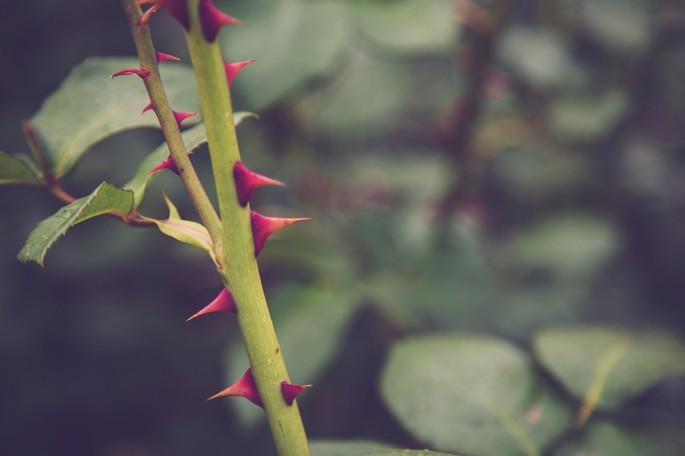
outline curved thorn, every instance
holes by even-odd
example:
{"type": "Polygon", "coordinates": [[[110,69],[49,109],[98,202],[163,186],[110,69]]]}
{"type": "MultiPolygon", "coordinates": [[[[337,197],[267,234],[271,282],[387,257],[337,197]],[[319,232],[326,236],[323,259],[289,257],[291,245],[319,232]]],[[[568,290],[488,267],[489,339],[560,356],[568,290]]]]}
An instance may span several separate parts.
{"type": "Polygon", "coordinates": [[[214,42],[217,36],[219,31],[223,26],[239,25],[242,23],[233,17],[222,12],[215,6],[211,0],[200,0],[199,7],[199,13],[202,30],[205,37],[208,42],[214,42]]]}
{"type": "Polygon", "coordinates": [[[250,170],[244,165],[242,161],[236,161],[233,172],[239,204],[244,207],[249,201],[253,192],[259,188],[266,186],[286,186],[283,182],[261,175],[250,170]]]}
{"type": "Polygon", "coordinates": [[[188,322],[198,317],[209,313],[224,312],[236,313],[237,311],[234,299],[230,292],[227,288],[223,288],[219,294],[206,306],[202,309],[194,314],[185,321],[188,322]]]}
{"type": "Polygon", "coordinates": [[[260,214],[255,211],[251,211],[251,219],[255,252],[255,256],[259,254],[263,248],[266,241],[272,234],[292,224],[304,221],[308,221],[312,218],[281,218],[267,217],[260,214]]]}
{"type": "Polygon", "coordinates": [[[253,377],[251,368],[248,368],[241,378],[232,385],[207,399],[208,401],[224,397],[244,397],[256,405],[262,407],[262,402],[260,397],[253,377]]]}

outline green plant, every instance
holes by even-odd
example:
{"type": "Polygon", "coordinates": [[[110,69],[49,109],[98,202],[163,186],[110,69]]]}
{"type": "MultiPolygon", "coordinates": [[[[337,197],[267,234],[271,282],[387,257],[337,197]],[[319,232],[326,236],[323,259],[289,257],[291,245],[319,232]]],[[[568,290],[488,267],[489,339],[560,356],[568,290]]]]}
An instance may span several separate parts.
{"type": "MultiPolygon", "coordinates": [[[[580,301],[577,290],[612,257],[618,244],[614,221],[584,213],[569,213],[516,230],[512,242],[483,249],[478,211],[484,204],[478,190],[483,181],[480,171],[497,151],[497,169],[513,201],[527,194],[539,202],[579,181],[567,173],[567,165],[585,161],[584,157],[525,148],[501,153],[497,144],[478,144],[479,117],[486,126],[499,122],[501,113],[480,109],[486,92],[486,76],[500,39],[506,40],[508,57],[535,80],[550,76],[532,50],[546,55],[548,42],[518,28],[502,39],[498,13],[492,22],[477,5],[472,13],[484,20],[475,32],[485,40],[484,50],[475,45],[470,53],[465,103],[457,104],[438,146],[451,156],[452,173],[446,173],[447,186],[435,182],[445,164],[422,151],[413,160],[393,155],[372,160],[353,155],[342,182],[355,197],[367,188],[406,201],[401,212],[382,212],[380,217],[358,217],[349,225],[329,223],[324,231],[298,240],[296,231],[277,255],[316,277],[308,287],[296,285],[269,300],[289,302],[275,319],[294,378],[312,382],[332,357],[360,303],[371,306],[402,340],[388,337],[389,358],[382,365],[379,386],[383,403],[416,444],[473,455],[572,454],[587,450],[600,454],[669,454],[676,439],[665,429],[662,444],[625,421],[631,400],[656,383],[684,372],[685,355],[681,341],[662,333],[605,326],[579,326],[538,330],[569,314],[566,301],[580,301]],[[406,226],[423,218],[426,206],[442,208],[438,242],[424,242],[406,226]],[[475,212],[452,217],[452,209],[474,201],[475,212]],[[531,340],[532,350],[523,349],[506,339],[531,340]],[[475,329],[507,336],[468,335],[475,329]],[[439,328],[439,335],[411,334],[439,328]]],[[[42,262],[46,249],[71,226],[98,215],[111,215],[130,225],[153,228],[208,252],[227,288],[189,319],[216,311],[236,312],[246,332],[261,320],[247,301],[266,311],[254,260],[269,230],[250,230],[270,221],[248,213],[249,190],[256,185],[281,185],[276,181],[250,173],[240,162],[234,130],[224,120],[230,118],[230,97],[225,97],[226,86],[249,61],[224,66],[217,52],[214,27],[208,33],[196,25],[209,2],[192,2],[191,14],[183,15],[182,2],[144,1],[152,6],[144,16],[128,1],[131,22],[147,22],[158,9],[168,8],[187,28],[204,121],[180,134],[175,124],[198,122],[191,112],[199,108],[191,70],[165,63],[163,86],[157,74],[157,60],[175,60],[151,49],[145,27],[131,26],[142,59],[97,59],[81,64],[24,130],[35,157],[32,161],[1,153],[0,183],[42,184],[68,205],[34,231],[21,257],[42,262]],[[76,200],[61,187],[61,180],[95,141],[125,128],[161,125],[167,141],[144,160],[134,178],[121,188],[103,182],[90,196],[76,200]],[[165,168],[181,175],[203,223],[183,220],[169,198],[167,219],[149,218],[138,211],[149,181],[165,168]],[[219,197],[219,213],[212,207],[186,156],[209,139],[219,197]],[[103,89],[105,78],[110,74],[140,76],[151,93],[147,94],[138,78],[118,78],[103,89]],[[136,116],[149,97],[153,100],[142,111],[156,110],[161,121],[136,116]],[[189,111],[174,113],[171,106],[189,111]]],[[[261,72],[279,81],[246,79],[254,105],[267,105],[325,71],[322,62],[341,51],[338,38],[346,9],[354,9],[356,26],[375,45],[354,54],[341,91],[318,88],[317,97],[338,96],[321,122],[346,148],[367,123],[375,134],[398,119],[410,89],[411,64],[397,64],[418,50],[440,55],[453,27],[447,20],[432,28],[435,19],[449,15],[447,0],[393,2],[261,2],[277,12],[260,25],[267,32],[283,19],[296,25],[275,30],[288,38],[272,44],[279,59],[289,59],[290,43],[311,40],[305,33],[331,15],[337,17],[318,47],[321,57],[281,73],[261,72]],[[379,27],[390,12],[403,27],[379,27]],[[388,92],[368,83],[393,81],[388,92]],[[392,64],[379,56],[393,52],[392,64]],[[371,109],[359,109],[373,97],[371,109]]],[[[610,96],[607,114],[587,128],[589,106],[563,103],[552,110],[552,120],[564,135],[586,141],[611,128],[626,107],[621,97],[610,96]]],[[[228,377],[242,379],[216,396],[242,395],[254,403],[265,404],[253,385],[257,379],[242,356],[243,345],[233,345],[228,377]]],[[[296,426],[290,401],[305,386],[279,385],[280,374],[266,380],[274,404],[266,410],[269,420],[296,426]]],[[[375,442],[313,442],[312,453],[320,455],[403,454],[375,442]]],[[[246,341],[253,359],[275,345],[260,335],[246,341]]],[[[303,444],[287,441],[301,433],[275,434],[279,447],[303,455],[303,444]]],[[[501,137],[487,135],[490,142],[511,142],[506,128],[501,137]]],[[[256,413],[260,410],[245,401],[232,401],[256,413]]],[[[237,112],[233,117],[236,124],[250,115],[237,112]]],[[[335,387],[323,383],[319,387],[337,394],[335,387]]],[[[281,135],[298,136],[297,126],[281,135]]],[[[223,15],[215,24],[235,22],[223,15]]],[[[421,99],[436,113],[440,109],[421,99]]]]}

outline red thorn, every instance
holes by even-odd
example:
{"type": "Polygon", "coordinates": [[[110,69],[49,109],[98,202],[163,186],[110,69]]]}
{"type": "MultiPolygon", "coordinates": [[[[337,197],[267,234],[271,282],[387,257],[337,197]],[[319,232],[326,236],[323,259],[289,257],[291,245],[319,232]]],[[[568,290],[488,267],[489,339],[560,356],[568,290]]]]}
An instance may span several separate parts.
{"type": "Polygon", "coordinates": [[[299,395],[307,389],[313,385],[294,385],[289,383],[283,380],[280,384],[283,398],[286,404],[290,406],[299,395]]]}
{"type": "Polygon", "coordinates": [[[154,106],[152,102],[149,103],[149,104],[145,106],[141,113],[142,114],[143,114],[149,111],[154,109],[154,106]]]}
{"type": "Polygon", "coordinates": [[[221,27],[229,25],[239,25],[240,21],[222,12],[215,6],[211,0],[200,0],[199,7],[199,14],[204,36],[209,43],[214,42],[221,27]]]}
{"type": "Polygon", "coordinates": [[[233,81],[242,70],[246,67],[257,60],[253,59],[250,59],[248,60],[231,63],[229,62],[224,62],[224,64],[227,80],[230,87],[232,85],[233,81]]]}
{"type": "Polygon", "coordinates": [[[161,7],[165,8],[183,25],[186,30],[190,30],[190,25],[187,8],[185,0],[137,0],[137,2],[140,6],[150,4],[154,5],[138,20],[138,25],[145,25],[149,19],[149,15],[146,19],[145,16],[149,13],[151,9],[156,9],[150,16],[161,7]]]}
{"type": "Polygon", "coordinates": [[[233,172],[238,198],[240,205],[244,207],[248,203],[253,192],[257,189],[266,186],[285,186],[285,184],[277,180],[269,178],[249,170],[241,161],[236,161],[233,172]]]}
{"type": "Polygon", "coordinates": [[[199,114],[196,112],[178,112],[174,111],[173,113],[179,128],[181,128],[182,124],[186,119],[191,118],[199,114]]]}
{"type": "Polygon", "coordinates": [[[153,174],[162,170],[167,169],[173,172],[178,175],[180,174],[176,164],[172,156],[168,155],[161,163],[149,171],[149,174],[153,174]]]}
{"type": "Polygon", "coordinates": [[[262,407],[262,402],[260,397],[253,377],[251,368],[248,368],[242,377],[236,382],[227,388],[207,399],[208,400],[212,400],[224,397],[244,397],[256,405],[262,407]]]}
{"type": "Polygon", "coordinates": [[[156,54],[157,62],[166,61],[182,61],[179,57],[169,54],[156,51],[156,54]]]}
{"type": "Polygon", "coordinates": [[[255,255],[258,255],[261,251],[266,241],[273,233],[290,225],[299,222],[311,220],[311,218],[276,218],[263,216],[255,211],[251,211],[251,221],[253,234],[253,238],[255,250],[255,255]]]}
{"type": "Polygon", "coordinates": [[[142,79],[147,78],[150,74],[150,70],[142,69],[130,68],[128,69],[121,70],[111,75],[111,78],[127,75],[132,75],[134,74],[138,76],[142,79]]]}
{"type": "Polygon", "coordinates": [[[224,288],[208,305],[187,319],[186,322],[187,322],[205,314],[219,312],[224,312],[237,313],[235,302],[230,292],[227,288],[224,288]]]}

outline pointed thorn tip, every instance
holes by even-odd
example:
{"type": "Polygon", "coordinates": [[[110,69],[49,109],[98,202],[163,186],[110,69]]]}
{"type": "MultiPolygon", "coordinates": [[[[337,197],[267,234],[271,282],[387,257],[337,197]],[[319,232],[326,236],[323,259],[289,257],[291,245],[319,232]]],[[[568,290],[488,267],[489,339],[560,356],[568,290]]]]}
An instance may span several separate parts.
{"type": "Polygon", "coordinates": [[[224,312],[237,313],[237,309],[233,297],[227,288],[223,288],[215,298],[206,306],[194,314],[185,321],[188,322],[196,318],[206,314],[220,312],[224,312]]]}
{"type": "Polygon", "coordinates": [[[224,13],[215,6],[211,0],[200,0],[199,7],[199,13],[202,30],[205,37],[208,42],[214,42],[217,36],[219,31],[223,26],[240,25],[240,21],[227,14],[224,13]]]}
{"type": "Polygon", "coordinates": [[[309,384],[303,385],[297,385],[291,384],[286,381],[282,381],[280,385],[283,398],[286,404],[290,406],[299,395],[307,389],[313,386],[309,384]]]}
{"type": "Polygon", "coordinates": [[[251,217],[255,255],[259,254],[263,248],[268,238],[275,232],[295,223],[311,220],[311,218],[281,218],[267,217],[260,214],[255,211],[251,211],[251,217]]]}
{"type": "Polygon", "coordinates": [[[161,51],[156,51],[156,55],[157,59],[158,62],[165,61],[175,61],[177,62],[182,60],[178,57],[170,54],[159,52],[161,51]]]}
{"type": "Polygon", "coordinates": [[[283,182],[256,173],[247,168],[242,161],[237,161],[234,166],[234,172],[233,172],[239,203],[243,207],[247,205],[254,191],[265,186],[286,186],[283,182]]]}

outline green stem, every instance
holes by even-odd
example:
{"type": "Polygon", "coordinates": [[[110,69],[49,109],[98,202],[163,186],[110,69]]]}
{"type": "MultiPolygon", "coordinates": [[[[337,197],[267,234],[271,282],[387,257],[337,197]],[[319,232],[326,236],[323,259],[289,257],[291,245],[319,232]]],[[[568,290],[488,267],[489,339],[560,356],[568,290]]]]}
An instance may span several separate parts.
{"type": "Polygon", "coordinates": [[[151,37],[149,27],[136,25],[143,12],[135,0],[121,0],[123,6],[127,16],[139,59],[141,68],[148,70],[150,74],[144,80],[145,86],[161,126],[166,142],[191,199],[217,250],[221,250],[222,233],[220,220],[190,160],[172,109],[167,98],[160,76],[156,54],[151,37]]]}
{"type": "Polygon", "coordinates": [[[309,454],[307,439],[297,404],[289,406],[284,402],[280,388],[281,381],[290,381],[266,301],[254,251],[249,208],[239,206],[232,170],[235,164],[241,158],[235,128],[232,120],[233,110],[221,52],[218,42],[208,43],[203,35],[198,15],[199,0],[188,0],[191,28],[186,37],[198,86],[223,227],[223,250],[216,252],[224,268],[219,271],[236,300],[238,320],[254,376],[279,455],[284,456],[305,456],[309,454]]]}

